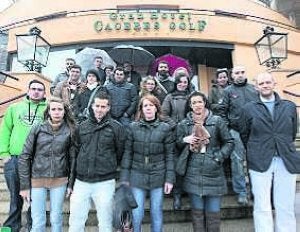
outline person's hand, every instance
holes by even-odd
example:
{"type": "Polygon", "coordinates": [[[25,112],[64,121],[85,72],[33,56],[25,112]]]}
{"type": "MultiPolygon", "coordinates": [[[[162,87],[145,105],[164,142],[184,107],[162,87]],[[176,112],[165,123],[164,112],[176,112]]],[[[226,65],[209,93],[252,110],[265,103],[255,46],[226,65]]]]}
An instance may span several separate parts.
{"type": "Polygon", "coordinates": [[[11,160],[11,156],[6,156],[8,157],[3,158],[3,162],[4,164],[10,161],[11,160]]]}
{"type": "Polygon", "coordinates": [[[164,185],[164,193],[166,194],[170,194],[173,188],[173,184],[171,183],[166,182],[164,185]]]}
{"type": "Polygon", "coordinates": [[[200,142],[200,138],[196,136],[193,134],[188,136],[187,136],[183,138],[183,140],[185,143],[192,144],[196,144],[200,142]]]}
{"type": "Polygon", "coordinates": [[[71,188],[67,188],[66,194],[66,198],[69,198],[71,195],[73,191],[71,188]]]}
{"type": "Polygon", "coordinates": [[[21,198],[22,197],[24,201],[30,204],[30,190],[21,190],[20,193],[21,198]]]}

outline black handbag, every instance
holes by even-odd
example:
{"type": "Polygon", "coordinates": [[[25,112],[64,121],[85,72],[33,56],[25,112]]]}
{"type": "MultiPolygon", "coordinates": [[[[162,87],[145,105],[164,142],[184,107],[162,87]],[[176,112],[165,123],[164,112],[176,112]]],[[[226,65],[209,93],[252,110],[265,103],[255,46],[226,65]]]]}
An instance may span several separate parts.
{"type": "Polygon", "coordinates": [[[189,158],[190,152],[189,147],[190,146],[186,145],[179,156],[179,157],[176,164],[175,169],[176,173],[181,176],[184,176],[186,172],[189,158]]]}

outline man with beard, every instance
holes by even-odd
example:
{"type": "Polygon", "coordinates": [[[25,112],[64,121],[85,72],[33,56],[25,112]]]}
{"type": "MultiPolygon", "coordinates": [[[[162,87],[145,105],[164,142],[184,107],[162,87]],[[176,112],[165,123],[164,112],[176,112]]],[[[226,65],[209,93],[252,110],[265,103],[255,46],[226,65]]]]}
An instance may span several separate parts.
{"type": "Polygon", "coordinates": [[[247,79],[245,73],[245,68],[242,66],[235,66],[232,70],[232,75],[233,83],[224,89],[224,96],[219,109],[220,114],[227,123],[230,130],[231,135],[234,139],[235,146],[233,151],[230,156],[231,161],[232,183],[234,192],[238,194],[237,202],[242,205],[248,205],[248,200],[244,169],[245,153],[245,149],[241,140],[239,132],[240,126],[240,118],[243,106],[247,103],[254,100],[258,100],[258,95],[253,85],[247,83],[247,79]]]}
{"type": "Polygon", "coordinates": [[[160,61],[158,65],[157,72],[155,79],[157,86],[153,92],[153,93],[160,101],[162,105],[163,101],[168,93],[172,92],[175,88],[175,85],[173,81],[171,81],[171,78],[169,74],[169,66],[167,62],[165,61],[160,61]]]}

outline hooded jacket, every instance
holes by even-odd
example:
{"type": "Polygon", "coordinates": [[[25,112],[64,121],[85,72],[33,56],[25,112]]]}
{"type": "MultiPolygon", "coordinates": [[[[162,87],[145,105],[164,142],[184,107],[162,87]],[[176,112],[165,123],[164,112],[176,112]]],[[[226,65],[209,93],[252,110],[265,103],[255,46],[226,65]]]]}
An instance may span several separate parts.
{"type": "Polygon", "coordinates": [[[6,111],[0,127],[0,156],[4,157],[11,155],[20,155],[22,151],[25,141],[30,131],[32,126],[43,121],[43,114],[46,108],[46,104],[45,99],[37,103],[31,101],[27,96],[20,102],[14,103],[8,107],[6,111]]]}

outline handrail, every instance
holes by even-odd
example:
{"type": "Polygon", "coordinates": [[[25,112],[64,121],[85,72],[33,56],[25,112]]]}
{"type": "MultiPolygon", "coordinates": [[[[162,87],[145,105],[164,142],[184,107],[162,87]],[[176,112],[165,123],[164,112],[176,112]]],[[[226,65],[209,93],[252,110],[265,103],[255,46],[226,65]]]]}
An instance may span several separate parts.
{"type": "Polygon", "coordinates": [[[6,100],[2,102],[0,102],[0,105],[3,105],[16,100],[23,97],[27,95],[26,93],[19,95],[13,98],[6,100]]]}
{"type": "Polygon", "coordinates": [[[8,77],[17,81],[19,81],[19,78],[13,76],[5,72],[1,71],[0,70],[0,74],[4,75],[8,77]]]}

